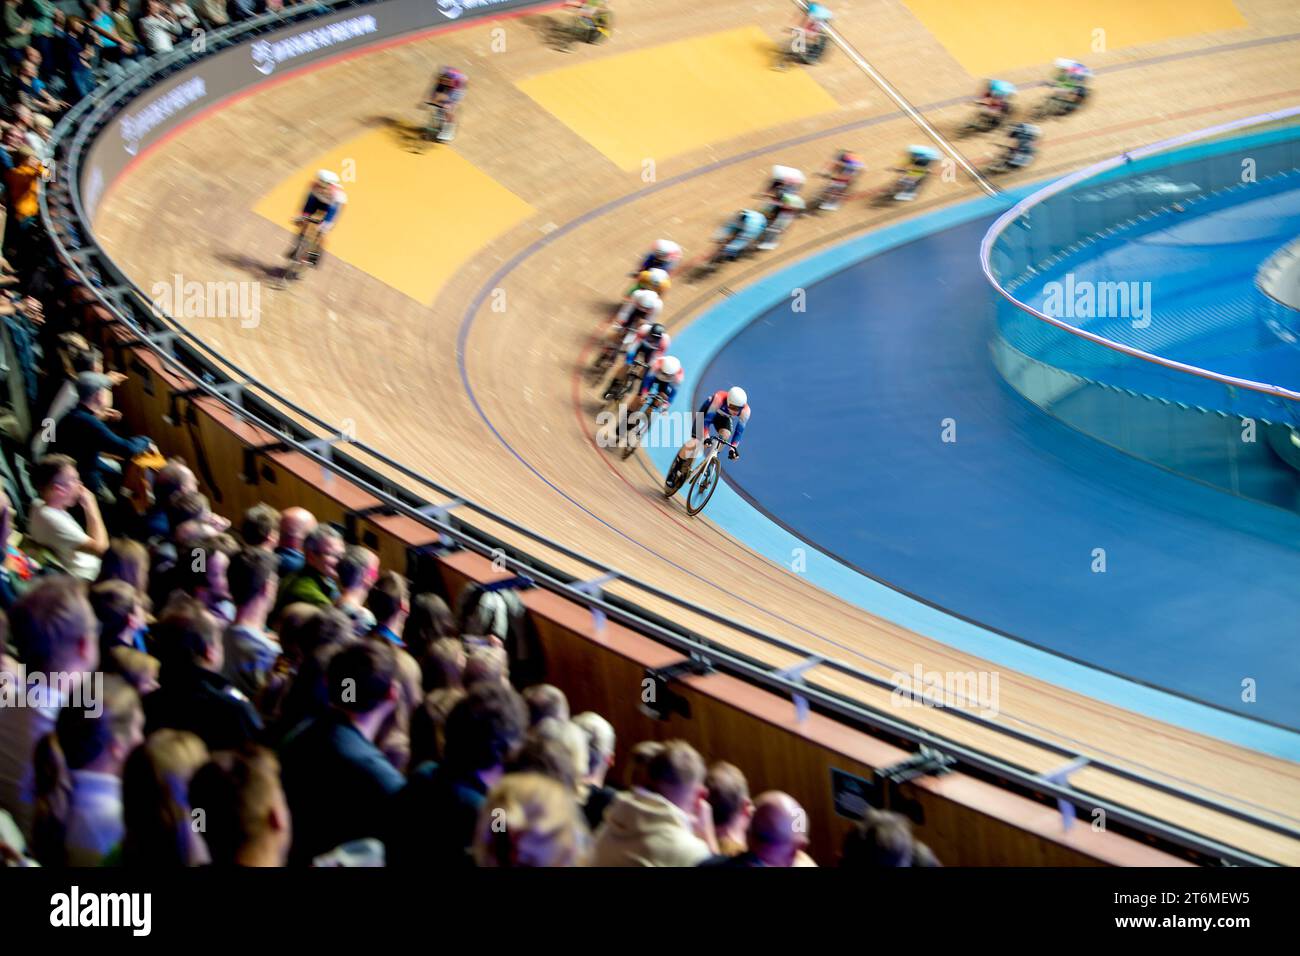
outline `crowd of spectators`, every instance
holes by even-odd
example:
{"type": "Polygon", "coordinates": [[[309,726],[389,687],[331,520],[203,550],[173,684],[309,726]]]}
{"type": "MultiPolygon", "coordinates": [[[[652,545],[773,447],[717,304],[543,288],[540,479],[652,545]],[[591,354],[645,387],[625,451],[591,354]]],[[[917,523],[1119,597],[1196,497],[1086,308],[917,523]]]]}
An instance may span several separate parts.
{"type": "MultiPolygon", "coordinates": [[[[75,15],[47,0],[5,0],[4,110],[0,141],[5,221],[0,293],[7,393],[0,432],[0,862],[18,865],[160,867],[185,866],[810,866],[807,814],[790,795],[770,790],[751,797],[744,771],[728,762],[711,765],[685,740],[641,741],[620,757],[614,727],[598,713],[571,714],[566,693],[549,683],[518,594],[471,585],[451,603],[434,591],[412,594],[406,578],[303,508],[257,504],[240,514],[219,515],[187,461],[164,458],[150,436],[125,434],[113,397],[128,373],[109,368],[93,334],[107,316],[75,273],[59,265],[41,228],[37,201],[46,182],[49,130],[68,106],[150,54],[165,52],[196,31],[279,7],[278,0],[116,2],[93,0],[75,15]]],[[[934,864],[904,818],[881,813],[864,820],[844,848],[844,864],[900,866],[934,864]]]]}

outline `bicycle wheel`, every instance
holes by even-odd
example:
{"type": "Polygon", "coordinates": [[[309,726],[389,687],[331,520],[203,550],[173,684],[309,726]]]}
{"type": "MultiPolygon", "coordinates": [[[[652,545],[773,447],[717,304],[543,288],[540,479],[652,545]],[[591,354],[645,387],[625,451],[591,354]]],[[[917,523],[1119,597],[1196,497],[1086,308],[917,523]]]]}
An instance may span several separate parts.
{"type": "Polygon", "coordinates": [[[625,460],[630,457],[641,444],[642,440],[649,430],[650,413],[646,411],[640,413],[635,427],[627,437],[622,450],[622,458],[625,460]]]}
{"type": "Polygon", "coordinates": [[[666,498],[672,498],[680,488],[686,479],[689,469],[683,469],[680,464],[681,458],[675,458],[665,479],[664,488],[664,494],[666,498]]]}
{"type": "Polygon", "coordinates": [[[686,509],[689,515],[695,516],[706,506],[718,484],[720,476],[720,464],[715,456],[708,462],[692,484],[687,497],[686,509]]]}

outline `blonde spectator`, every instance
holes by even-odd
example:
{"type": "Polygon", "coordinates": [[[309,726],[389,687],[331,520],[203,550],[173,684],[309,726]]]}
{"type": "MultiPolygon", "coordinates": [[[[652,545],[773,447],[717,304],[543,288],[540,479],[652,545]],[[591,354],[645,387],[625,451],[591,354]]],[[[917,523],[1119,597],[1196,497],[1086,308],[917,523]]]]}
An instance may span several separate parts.
{"type": "Polygon", "coordinates": [[[535,772],[505,775],[490,791],[480,812],[473,847],[473,858],[480,867],[570,867],[585,865],[590,855],[590,835],[571,793],[559,783],[535,772]]]}

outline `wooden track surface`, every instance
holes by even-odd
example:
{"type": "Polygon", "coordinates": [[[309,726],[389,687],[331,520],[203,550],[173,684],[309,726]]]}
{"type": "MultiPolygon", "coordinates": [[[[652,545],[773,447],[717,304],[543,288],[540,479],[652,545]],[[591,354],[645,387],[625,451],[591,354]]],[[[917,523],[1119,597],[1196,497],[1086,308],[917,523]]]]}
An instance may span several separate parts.
{"type": "MultiPolygon", "coordinates": [[[[647,243],[665,233],[698,252],[722,217],[748,203],[774,161],[816,170],[840,146],[865,153],[871,186],[920,133],[840,50],[815,69],[815,78],[840,104],[836,111],[656,161],[656,182],[623,171],[516,89],[514,82],[583,58],[607,57],[700,33],[757,23],[776,39],[794,9],[780,0],[721,0],[704,10],[683,0],[623,2],[613,43],[560,53],[543,43],[544,15],[503,23],[506,51],[491,52],[490,24],[390,49],[307,74],[225,108],[148,155],[110,194],[96,217],[100,238],[122,267],[145,289],[178,273],[188,280],[263,279],[280,262],[289,233],[249,211],[259,198],[316,155],[377,125],[391,128],[396,151],[435,63],[464,63],[472,81],[462,129],[452,148],[533,206],[537,215],[485,247],[426,307],[335,258],[288,294],[264,290],[261,326],[241,329],[237,319],[189,318],[185,324],[241,366],[332,423],[353,422],[357,438],[550,537],[743,622],[884,677],[898,670],[988,671],[988,664],[842,602],[786,568],[753,554],[710,523],[664,503],[645,461],[619,462],[592,444],[594,397],[577,383],[578,360],[647,243]],[[501,278],[506,310],[480,309],[464,344],[465,372],[489,430],[466,390],[458,363],[458,333],[498,268],[545,236],[552,238],[501,278]],[[712,583],[725,565],[748,583],[739,594],[712,583]]],[[[1298,102],[1300,41],[1300,9],[1291,0],[1239,0],[1249,28],[1096,55],[1096,96],[1086,112],[1050,123],[1035,177],[1076,167],[1161,138],[1298,102]]],[[[1300,768],[1002,670],[998,721],[1300,826],[1300,768]]],[[[923,108],[969,96],[977,84],[900,3],[889,0],[861,0],[836,7],[840,32],[913,103],[923,108]]],[[[782,249],[697,284],[678,283],[666,301],[669,327],[682,327],[730,286],[899,216],[859,205],[797,224],[782,249]]],[[[1300,865],[1300,844],[1089,769],[1072,777],[1078,786],[1280,862],[1300,865]]],[[[1055,768],[1060,758],[934,709],[891,712],[1037,771],[1055,768]]],[[[689,617],[702,632],[779,666],[795,659],[757,641],[689,617]]],[[[819,667],[807,679],[889,709],[888,694],[819,667]]],[[[936,183],[921,209],[979,195],[972,183],[936,183]]],[[[944,131],[957,125],[967,109],[953,105],[924,111],[944,131]]],[[[992,154],[988,140],[960,144],[974,161],[992,154]]],[[[1006,77],[1026,85],[1046,75],[1046,66],[1006,77]]],[[[391,226],[419,242],[419,219],[391,226]]],[[[681,619],[680,611],[636,596],[653,609],[681,619]]]]}

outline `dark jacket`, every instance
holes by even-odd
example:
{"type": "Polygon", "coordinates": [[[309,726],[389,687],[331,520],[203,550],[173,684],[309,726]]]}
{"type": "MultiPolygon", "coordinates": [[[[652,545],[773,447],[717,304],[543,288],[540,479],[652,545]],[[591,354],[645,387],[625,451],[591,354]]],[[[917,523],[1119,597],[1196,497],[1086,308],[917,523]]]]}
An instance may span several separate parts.
{"type": "Polygon", "coordinates": [[[259,716],[247,698],[222,675],[194,666],[168,664],[160,675],[160,688],[145,698],[146,732],[166,727],[190,731],[202,738],[210,750],[232,749],[256,737],[262,726],[259,716]]]}
{"type": "Polygon", "coordinates": [[[90,410],[83,405],[78,405],[58,423],[54,440],[50,444],[50,451],[68,455],[74,459],[83,482],[93,492],[97,492],[104,483],[104,470],[98,461],[100,454],[108,454],[128,460],[144,451],[150,443],[149,437],[139,436],[128,439],[121,438],[90,410]]]}
{"type": "Polygon", "coordinates": [[[391,798],[403,787],[403,777],[343,713],[334,710],[306,722],[289,735],[280,748],[282,777],[294,830],[289,865],[309,865],[312,859],[349,841],[370,837],[382,838],[385,821],[389,818],[391,798]]]}
{"type": "Polygon", "coordinates": [[[459,774],[447,767],[428,762],[411,772],[409,782],[397,797],[390,815],[391,825],[385,837],[388,866],[453,867],[468,867],[473,865],[469,850],[472,844],[479,812],[486,800],[487,789],[476,774],[459,774]]]}

